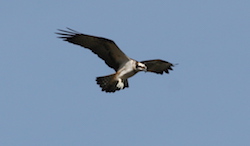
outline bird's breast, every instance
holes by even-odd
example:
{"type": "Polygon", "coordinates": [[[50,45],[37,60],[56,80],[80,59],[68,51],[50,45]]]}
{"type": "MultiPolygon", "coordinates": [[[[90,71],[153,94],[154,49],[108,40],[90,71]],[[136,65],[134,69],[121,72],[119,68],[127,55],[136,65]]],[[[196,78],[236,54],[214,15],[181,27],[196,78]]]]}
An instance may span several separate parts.
{"type": "Polygon", "coordinates": [[[126,79],[130,77],[131,77],[137,73],[137,71],[133,69],[136,67],[134,67],[134,63],[133,61],[135,60],[131,60],[125,64],[121,69],[117,71],[117,77],[122,79],[126,79]]]}

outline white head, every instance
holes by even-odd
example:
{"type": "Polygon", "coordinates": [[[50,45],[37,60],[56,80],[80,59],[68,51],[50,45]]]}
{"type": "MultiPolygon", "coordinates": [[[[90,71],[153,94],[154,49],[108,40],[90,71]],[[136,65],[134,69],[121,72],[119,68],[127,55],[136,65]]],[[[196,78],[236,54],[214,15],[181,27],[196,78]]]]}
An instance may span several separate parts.
{"type": "Polygon", "coordinates": [[[144,64],[140,62],[136,62],[136,67],[135,67],[137,71],[147,71],[147,66],[144,64]]]}

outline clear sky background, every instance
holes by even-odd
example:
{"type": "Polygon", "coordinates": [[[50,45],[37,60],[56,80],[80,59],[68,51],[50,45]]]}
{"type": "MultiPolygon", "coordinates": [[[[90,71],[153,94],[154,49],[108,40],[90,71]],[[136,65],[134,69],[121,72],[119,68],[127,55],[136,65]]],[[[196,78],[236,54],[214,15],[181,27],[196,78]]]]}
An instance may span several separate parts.
{"type": "Polygon", "coordinates": [[[250,0],[244,0],[133,0],[128,1],[122,0],[73,0],[67,1],[45,0],[41,1],[27,0],[5,0],[0,3],[1,32],[0,43],[0,146],[67,146],[71,145],[94,146],[250,146],[250,15],[250,0]],[[105,63],[89,50],[71,44],[58,39],[55,33],[58,29],[64,29],[69,27],[83,33],[104,37],[114,40],[119,47],[129,56],[137,60],[162,59],[178,64],[170,74],[159,75],[150,73],[140,73],[129,79],[130,87],[112,94],[103,92],[95,82],[96,77],[115,73],[105,63]]]}

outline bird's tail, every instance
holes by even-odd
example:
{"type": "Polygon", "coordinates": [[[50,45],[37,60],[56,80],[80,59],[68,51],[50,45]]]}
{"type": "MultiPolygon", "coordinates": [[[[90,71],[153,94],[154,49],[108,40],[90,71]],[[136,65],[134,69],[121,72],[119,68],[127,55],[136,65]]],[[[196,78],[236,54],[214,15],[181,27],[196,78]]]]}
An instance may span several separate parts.
{"type": "Polygon", "coordinates": [[[119,79],[121,80],[116,80],[115,77],[116,74],[111,74],[111,75],[99,77],[96,78],[97,83],[102,89],[102,91],[109,92],[114,92],[118,90],[123,89],[127,87],[128,87],[128,83],[127,79],[123,80],[119,79]]]}

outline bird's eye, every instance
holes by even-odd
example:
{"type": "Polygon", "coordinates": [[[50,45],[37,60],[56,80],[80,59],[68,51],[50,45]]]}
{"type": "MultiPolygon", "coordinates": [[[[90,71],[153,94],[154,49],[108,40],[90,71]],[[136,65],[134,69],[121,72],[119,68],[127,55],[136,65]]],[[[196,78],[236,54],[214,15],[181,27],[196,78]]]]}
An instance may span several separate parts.
{"type": "Polygon", "coordinates": [[[141,68],[143,66],[141,66],[138,64],[137,63],[136,68],[141,68]]]}

